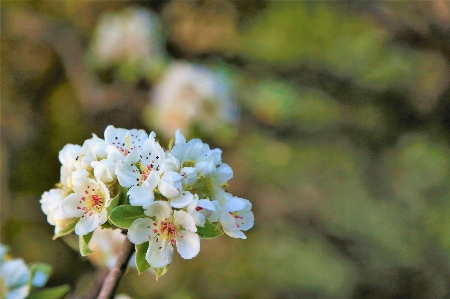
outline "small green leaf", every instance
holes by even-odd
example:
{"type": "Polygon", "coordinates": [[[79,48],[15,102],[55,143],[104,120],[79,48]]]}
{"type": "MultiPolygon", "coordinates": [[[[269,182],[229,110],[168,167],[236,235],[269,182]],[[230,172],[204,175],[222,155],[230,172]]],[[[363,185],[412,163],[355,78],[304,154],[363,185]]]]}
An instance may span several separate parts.
{"type": "Polygon", "coordinates": [[[110,215],[113,209],[117,207],[118,206],[125,204],[127,200],[127,195],[128,189],[126,188],[120,188],[119,192],[118,193],[111,201],[108,207],[107,208],[107,214],[110,215]]]}
{"type": "Polygon", "coordinates": [[[52,239],[55,240],[60,237],[70,234],[74,229],[75,226],[78,222],[80,218],[72,218],[68,224],[64,227],[56,234],[54,235],[52,239]]]}
{"type": "Polygon", "coordinates": [[[27,298],[28,299],[60,299],[64,297],[70,290],[70,289],[69,285],[64,285],[60,286],[49,288],[36,292],[32,292],[27,298]]]}
{"type": "Polygon", "coordinates": [[[217,227],[217,226],[212,223],[208,221],[206,221],[204,227],[197,227],[197,233],[201,239],[213,239],[223,234],[223,231],[217,227]]]}
{"type": "Polygon", "coordinates": [[[109,221],[106,221],[105,223],[101,225],[102,230],[103,229],[116,228],[116,226],[109,221]]]}
{"type": "Polygon", "coordinates": [[[143,273],[144,272],[150,268],[150,266],[147,261],[146,258],[146,254],[149,246],[149,242],[145,242],[143,243],[135,246],[136,250],[136,255],[135,260],[137,269],[139,274],[143,273]]]}
{"type": "Polygon", "coordinates": [[[158,278],[164,275],[168,271],[170,264],[162,268],[153,268],[154,271],[156,276],[156,280],[160,279],[158,278]]]}
{"type": "Polygon", "coordinates": [[[92,237],[93,233],[94,232],[91,232],[86,235],[82,236],[79,236],[79,249],[82,256],[86,256],[94,252],[89,248],[88,244],[92,237]]]}
{"type": "Polygon", "coordinates": [[[126,205],[122,205],[113,209],[109,217],[110,221],[116,226],[127,230],[136,219],[148,217],[144,213],[144,208],[137,206],[126,205]]]}
{"type": "Polygon", "coordinates": [[[49,265],[45,263],[40,262],[37,262],[33,263],[29,266],[31,274],[30,277],[30,284],[34,287],[43,287],[47,282],[52,272],[52,267],[49,265]]]}

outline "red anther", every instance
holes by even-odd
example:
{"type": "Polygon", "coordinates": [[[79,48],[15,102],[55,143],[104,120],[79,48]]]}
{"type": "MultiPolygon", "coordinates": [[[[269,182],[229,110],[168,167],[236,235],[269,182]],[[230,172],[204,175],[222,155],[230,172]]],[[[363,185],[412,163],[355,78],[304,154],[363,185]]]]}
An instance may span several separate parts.
{"type": "Polygon", "coordinates": [[[197,205],[196,210],[196,211],[200,211],[204,209],[202,207],[198,207],[197,205]]]}

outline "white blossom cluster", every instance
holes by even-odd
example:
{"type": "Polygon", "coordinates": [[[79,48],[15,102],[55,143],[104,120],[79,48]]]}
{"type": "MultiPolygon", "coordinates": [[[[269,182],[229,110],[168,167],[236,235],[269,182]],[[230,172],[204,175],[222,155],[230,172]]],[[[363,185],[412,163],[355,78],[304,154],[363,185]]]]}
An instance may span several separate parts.
{"type": "MultiPolygon", "coordinates": [[[[51,273],[51,268],[49,265],[39,262],[27,265],[23,259],[10,257],[8,253],[8,247],[0,243],[0,298],[5,299],[23,299],[28,298],[34,289],[43,287],[46,283],[51,273]]],[[[45,297],[46,291],[40,291],[44,297],[39,297],[53,299],[51,296],[45,297]]],[[[63,290],[59,298],[67,292],[63,290]]]]}
{"type": "Polygon", "coordinates": [[[66,144],[59,154],[59,159],[62,164],[60,182],[55,189],[45,192],[41,199],[42,210],[47,216],[48,222],[55,226],[55,237],[67,234],[73,231],[82,238],[88,236],[87,243],[97,227],[128,229],[127,237],[137,248],[145,248],[145,260],[149,267],[156,269],[167,267],[171,262],[175,246],[182,258],[190,259],[198,255],[200,248],[200,238],[212,238],[224,233],[234,238],[246,238],[244,232],[253,226],[254,220],[251,203],[247,200],[227,193],[224,188],[233,175],[232,169],[226,164],[222,162],[220,149],[210,149],[209,145],[198,139],[186,140],[180,131],[176,132],[173,144],[166,150],[158,143],[154,132],[148,134],[143,130],[129,130],[107,126],[103,140],[95,135],[81,145],[66,144]]]}

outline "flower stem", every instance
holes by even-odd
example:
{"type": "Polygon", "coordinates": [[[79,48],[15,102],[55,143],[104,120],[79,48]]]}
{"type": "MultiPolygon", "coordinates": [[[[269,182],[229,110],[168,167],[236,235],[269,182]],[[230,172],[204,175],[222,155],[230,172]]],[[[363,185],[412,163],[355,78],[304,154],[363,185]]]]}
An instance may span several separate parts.
{"type": "Polygon", "coordinates": [[[113,299],[121,279],[127,269],[128,263],[135,249],[134,245],[126,238],[121,248],[121,250],[115,264],[106,277],[100,292],[98,299],[113,299]]]}

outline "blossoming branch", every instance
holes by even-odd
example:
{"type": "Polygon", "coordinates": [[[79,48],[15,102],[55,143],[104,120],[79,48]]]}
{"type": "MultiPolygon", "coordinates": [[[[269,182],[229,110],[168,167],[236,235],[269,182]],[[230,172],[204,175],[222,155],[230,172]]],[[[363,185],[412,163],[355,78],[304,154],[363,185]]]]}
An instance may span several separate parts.
{"type": "Polygon", "coordinates": [[[249,201],[226,192],[224,188],[233,175],[232,169],[226,164],[222,162],[220,149],[210,149],[209,145],[198,139],[186,140],[180,131],[175,132],[175,138],[166,150],[157,142],[155,132],[148,134],[143,130],[129,130],[107,126],[103,140],[94,134],[82,146],[68,144],[59,152],[59,159],[62,165],[60,181],[54,189],[43,193],[40,203],[49,223],[55,226],[55,239],[73,232],[79,236],[79,252],[84,256],[92,253],[89,244],[95,229],[127,229],[127,238],[136,246],[136,267],[140,273],[152,267],[158,277],[163,275],[170,266],[175,247],[182,258],[191,259],[198,255],[200,248],[200,239],[212,239],[224,233],[233,238],[246,238],[245,232],[254,225],[254,216],[249,201]]]}

